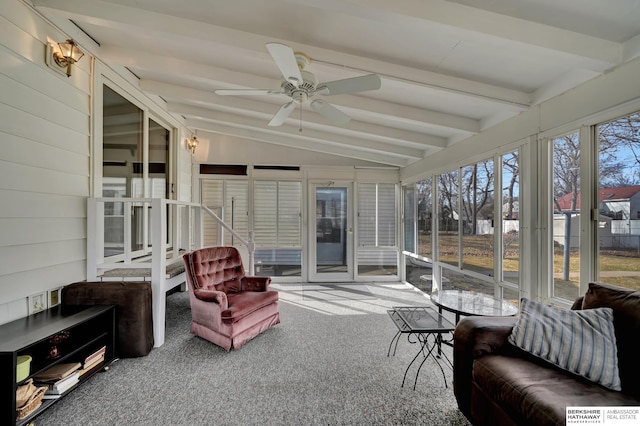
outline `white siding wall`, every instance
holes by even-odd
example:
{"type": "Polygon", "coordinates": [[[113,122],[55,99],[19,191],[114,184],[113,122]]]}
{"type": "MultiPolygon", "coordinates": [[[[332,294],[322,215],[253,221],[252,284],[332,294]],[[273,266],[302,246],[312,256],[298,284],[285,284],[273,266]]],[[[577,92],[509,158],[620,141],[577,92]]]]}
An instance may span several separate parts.
{"type": "Polygon", "coordinates": [[[68,78],[49,69],[44,62],[47,40],[63,41],[67,38],[18,0],[2,0],[0,7],[0,324],[28,314],[28,296],[57,288],[74,281],[84,279],[86,244],[86,198],[89,193],[90,58],[88,54],[74,69],[74,76],[68,78]]]}

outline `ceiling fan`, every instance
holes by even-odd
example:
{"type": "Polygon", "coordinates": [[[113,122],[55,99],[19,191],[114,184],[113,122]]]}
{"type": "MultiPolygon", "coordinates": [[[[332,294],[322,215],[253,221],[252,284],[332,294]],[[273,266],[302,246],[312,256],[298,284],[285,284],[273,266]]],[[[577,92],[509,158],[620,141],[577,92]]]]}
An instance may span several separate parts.
{"type": "Polygon", "coordinates": [[[378,75],[374,74],[320,83],[314,74],[304,69],[311,61],[309,56],[301,52],[294,52],[288,45],[273,42],[265,44],[268,50],[282,74],[283,78],[280,90],[258,89],[223,89],[215,90],[215,94],[222,95],[244,96],[251,95],[287,95],[292,99],[280,107],[267,125],[272,126],[281,126],[298,104],[309,101],[311,108],[325,117],[333,124],[344,125],[350,120],[349,116],[334,106],[320,99],[312,99],[317,95],[329,96],[343,94],[349,94],[363,91],[376,90],[381,87],[381,81],[378,75]]]}

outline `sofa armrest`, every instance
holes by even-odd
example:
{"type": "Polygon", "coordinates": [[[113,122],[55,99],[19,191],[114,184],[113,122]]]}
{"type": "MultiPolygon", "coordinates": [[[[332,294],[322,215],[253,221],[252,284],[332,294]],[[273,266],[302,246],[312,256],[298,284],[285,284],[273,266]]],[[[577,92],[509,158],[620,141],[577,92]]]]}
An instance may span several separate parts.
{"type": "Polygon", "coordinates": [[[271,277],[255,276],[246,276],[242,278],[241,285],[241,291],[266,291],[271,283],[271,277]]]}
{"type": "Polygon", "coordinates": [[[454,332],[453,371],[453,383],[454,391],[459,407],[467,416],[470,412],[473,361],[477,358],[494,353],[498,353],[508,344],[507,339],[516,321],[516,317],[492,317],[478,316],[476,317],[465,317],[458,323],[454,332]]]}
{"type": "Polygon", "coordinates": [[[219,304],[221,310],[226,310],[228,307],[228,301],[227,296],[224,292],[215,290],[200,288],[202,289],[195,289],[194,294],[197,299],[208,302],[213,302],[219,304]]]}

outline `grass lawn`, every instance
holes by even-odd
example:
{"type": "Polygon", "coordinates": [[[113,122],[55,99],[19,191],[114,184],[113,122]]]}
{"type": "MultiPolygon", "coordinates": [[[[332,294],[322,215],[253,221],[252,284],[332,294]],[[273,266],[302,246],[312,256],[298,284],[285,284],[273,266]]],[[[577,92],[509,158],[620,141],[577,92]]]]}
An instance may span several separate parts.
{"type": "MultiPolygon", "coordinates": [[[[636,290],[640,290],[640,254],[636,251],[608,251],[602,250],[600,254],[600,281],[609,283],[636,290]]],[[[463,239],[462,256],[465,268],[471,270],[483,273],[490,273],[493,269],[493,250],[490,237],[483,235],[475,236],[465,235],[463,239]]],[[[569,279],[565,280],[563,256],[564,256],[562,248],[554,250],[554,273],[555,295],[570,300],[575,299],[578,295],[580,259],[577,250],[571,250],[569,262],[569,279]]],[[[458,257],[458,241],[456,235],[439,235],[440,261],[457,265],[458,257]]],[[[509,241],[506,255],[503,261],[503,267],[505,271],[518,271],[520,262],[518,242],[509,241]]],[[[430,242],[430,237],[421,235],[419,243],[421,248],[420,253],[428,253],[424,249],[430,242]]]]}

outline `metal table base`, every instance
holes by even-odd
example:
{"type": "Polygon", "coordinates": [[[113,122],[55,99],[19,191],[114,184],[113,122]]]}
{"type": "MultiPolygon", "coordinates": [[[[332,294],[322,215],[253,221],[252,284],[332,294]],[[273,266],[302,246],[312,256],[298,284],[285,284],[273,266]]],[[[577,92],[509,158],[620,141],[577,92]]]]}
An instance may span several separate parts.
{"type": "Polygon", "coordinates": [[[454,368],[452,362],[441,349],[441,344],[448,342],[443,338],[443,334],[452,333],[455,326],[449,321],[430,307],[393,307],[388,313],[398,330],[392,339],[389,346],[387,356],[391,355],[392,346],[394,357],[402,334],[407,334],[407,341],[411,344],[419,344],[420,348],[405,370],[402,384],[403,388],[409,371],[422,355],[422,359],[416,371],[413,388],[415,390],[421,369],[427,359],[431,357],[439,367],[443,376],[445,387],[448,387],[444,370],[441,360],[444,359],[450,368],[454,368]]]}

